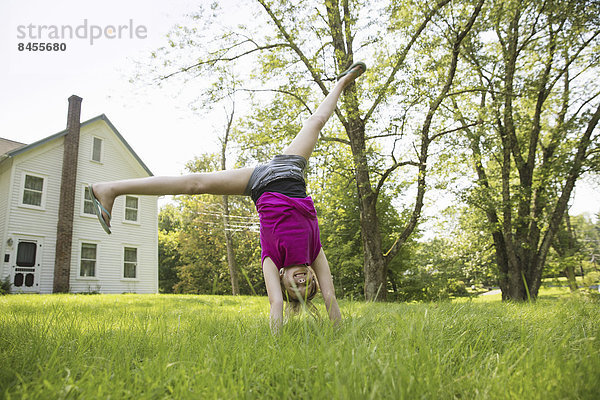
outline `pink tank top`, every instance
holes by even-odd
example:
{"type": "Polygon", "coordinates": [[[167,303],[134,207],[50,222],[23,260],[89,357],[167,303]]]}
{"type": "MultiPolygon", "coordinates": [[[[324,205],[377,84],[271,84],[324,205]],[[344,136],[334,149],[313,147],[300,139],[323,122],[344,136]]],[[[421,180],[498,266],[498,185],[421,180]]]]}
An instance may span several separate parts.
{"type": "Polygon", "coordinates": [[[321,246],[317,216],[312,197],[300,198],[292,198],[280,193],[266,192],[256,201],[256,206],[260,219],[260,238],[262,253],[262,262],[268,256],[279,269],[296,264],[312,264],[320,252],[321,246]]]}

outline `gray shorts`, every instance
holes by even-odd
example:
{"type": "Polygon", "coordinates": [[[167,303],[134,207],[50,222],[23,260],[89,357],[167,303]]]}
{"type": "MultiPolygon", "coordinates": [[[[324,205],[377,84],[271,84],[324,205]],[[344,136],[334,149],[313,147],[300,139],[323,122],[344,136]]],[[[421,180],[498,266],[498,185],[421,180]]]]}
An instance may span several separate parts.
{"type": "Polygon", "coordinates": [[[304,182],[304,174],[307,164],[307,160],[303,157],[299,155],[276,155],[269,163],[258,165],[254,170],[250,178],[246,188],[244,194],[250,196],[269,183],[279,179],[290,178],[304,182]]]}

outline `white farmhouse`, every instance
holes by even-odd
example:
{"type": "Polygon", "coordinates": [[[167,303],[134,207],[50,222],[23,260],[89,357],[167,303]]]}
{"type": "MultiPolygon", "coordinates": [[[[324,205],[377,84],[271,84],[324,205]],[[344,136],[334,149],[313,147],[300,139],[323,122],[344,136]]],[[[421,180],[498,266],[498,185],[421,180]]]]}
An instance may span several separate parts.
{"type": "Polygon", "coordinates": [[[81,97],[70,96],[67,129],[34,143],[27,145],[0,138],[0,256],[0,279],[10,279],[12,293],[89,292],[112,293],[158,293],[158,251],[157,196],[123,196],[116,199],[112,215],[113,235],[107,235],[101,227],[94,212],[87,187],[94,182],[152,176],[152,174],[104,114],[84,122],[80,123],[81,97]]]}

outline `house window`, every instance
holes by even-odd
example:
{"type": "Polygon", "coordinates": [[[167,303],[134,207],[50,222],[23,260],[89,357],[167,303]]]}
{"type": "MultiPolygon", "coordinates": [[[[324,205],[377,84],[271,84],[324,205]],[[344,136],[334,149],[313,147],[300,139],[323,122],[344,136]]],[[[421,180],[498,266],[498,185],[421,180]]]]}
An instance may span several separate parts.
{"type": "Polygon", "coordinates": [[[95,277],[96,275],[95,266],[96,268],[97,254],[97,245],[89,243],[82,243],[81,250],[80,273],[80,277],[95,277]]]}
{"type": "Polygon", "coordinates": [[[138,213],[139,199],[136,197],[130,196],[126,196],[125,203],[125,220],[127,221],[138,222],[138,213]]]}
{"type": "Polygon", "coordinates": [[[93,137],[92,156],[92,160],[97,162],[101,162],[102,156],[102,150],[103,140],[97,137],[93,137]]]}
{"type": "Polygon", "coordinates": [[[43,191],[44,183],[44,178],[37,176],[26,174],[24,180],[24,187],[23,192],[22,203],[26,205],[30,205],[40,207],[42,206],[43,191]]]}
{"type": "Polygon", "coordinates": [[[88,214],[95,215],[95,212],[93,202],[90,194],[90,190],[87,184],[84,188],[84,195],[83,210],[84,214],[88,214]]]}
{"type": "Polygon", "coordinates": [[[137,248],[125,247],[124,250],[124,273],[123,278],[137,278],[137,248]]]}

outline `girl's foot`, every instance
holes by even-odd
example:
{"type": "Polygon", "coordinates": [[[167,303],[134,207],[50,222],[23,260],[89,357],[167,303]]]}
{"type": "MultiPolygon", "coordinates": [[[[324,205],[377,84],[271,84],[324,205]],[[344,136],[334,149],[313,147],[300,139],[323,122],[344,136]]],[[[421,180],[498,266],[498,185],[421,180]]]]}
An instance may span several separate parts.
{"type": "Polygon", "coordinates": [[[353,81],[365,72],[367,68],[366,64],[363,62],[357,62],[352,64],[348,69],[337,76],[337,81],[344,81],[345,86],[346,85],[353,81]]]}
{"type": "Polygon", "coordinates": [[[110,234],[111,218],[111,213],[114,201],[114,196],[111,196],[105,184],[97,183],[89,186],[89,192],[93,202],[94,210],[98,217],[99,221],[106,233],[110,234]]]}

